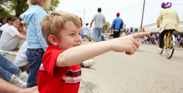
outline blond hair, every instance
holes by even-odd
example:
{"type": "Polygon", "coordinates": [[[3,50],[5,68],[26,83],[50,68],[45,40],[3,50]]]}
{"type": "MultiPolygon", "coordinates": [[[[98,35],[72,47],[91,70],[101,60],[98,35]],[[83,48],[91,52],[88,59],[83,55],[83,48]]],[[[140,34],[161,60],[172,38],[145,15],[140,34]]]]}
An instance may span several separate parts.
{"type": "Polygon", "coordinates": [[[27,1],[28,5],[35,5],[40,4],[43,9],[48,9],[50,7],[51,1],[52,0],[29,0],[27,1]]]}
{"type": "Polygon", "coordinates": [[[43,17],[43,19],[42,19],[40,24],[41,26],[43,36],[45,39],[48,45],[53,45],[49,42],[48,37],[49,35],[53,35],[57,37],[58,40],[60,37],[60,32],[63,28],[64,29],[66,21],[67,22],[72,22],[79,28],[81,28],[81,22],[79,18],[79,17],[74,14],[62,11],[55,11],[57,12],[52,12],[49,14],[43,17]]]}

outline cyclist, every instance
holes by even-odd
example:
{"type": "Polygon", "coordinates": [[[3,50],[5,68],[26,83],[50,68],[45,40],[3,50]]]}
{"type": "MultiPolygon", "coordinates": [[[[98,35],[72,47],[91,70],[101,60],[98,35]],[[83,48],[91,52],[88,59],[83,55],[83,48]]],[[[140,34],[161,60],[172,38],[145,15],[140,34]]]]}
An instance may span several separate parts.
{"type": "Polygon", "coordinates": [[[176,11],[177,10],[171,9],[172,3],[170,2],[166,2],[168,3],[163,2],[161,5],[161,6],[163,9],[160,13],[160,14],[157,20],[157,27],[161,26],[160,25],[160,21],[162,21],[161,23],[162,27],[161,32],[159,38],[159,46],[158,50],[161,51],[164,46],[164,34],[165,36],[166,32],[171,31],[171,32],[180,30],[178,29],[179,21],[179,17],[176,11]]]}

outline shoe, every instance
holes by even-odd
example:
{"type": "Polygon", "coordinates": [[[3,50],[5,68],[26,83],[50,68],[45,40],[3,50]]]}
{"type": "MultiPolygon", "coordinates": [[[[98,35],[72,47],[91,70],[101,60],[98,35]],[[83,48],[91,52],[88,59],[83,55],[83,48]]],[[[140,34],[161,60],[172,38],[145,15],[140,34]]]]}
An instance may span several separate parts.
{"type": "Polygon", "coordinates": [[[162,51],[162,48],[158,48],[158,51],[162,51]]]}
{"type": "Polygon", "coordinates": [[[89,67],[93,65],[94,64],[93,59],[91,59],[84,61],[83,64],[85,67],[89,67]]]}
{"type": "Polygon", "coordinates": [[[27,82],[28,77],[28,73],[25,71],[21,73],[18,77],[20,79],[25,82],[27,82]]]}
{"type": "Polygon", "coordinates": [[[11,83],[17,86],[22,88],[26,88],[27,83],[19,79],[17,76],[13,75],[12,75],[10,80],[10,84],[11,83]]]}

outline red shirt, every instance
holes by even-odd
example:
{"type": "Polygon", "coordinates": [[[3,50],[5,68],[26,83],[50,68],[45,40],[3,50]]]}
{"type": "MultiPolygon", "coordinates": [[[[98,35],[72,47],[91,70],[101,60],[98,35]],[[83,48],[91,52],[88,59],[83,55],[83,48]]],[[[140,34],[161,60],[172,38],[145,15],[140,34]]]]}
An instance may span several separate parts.
{"type": "Polygon", "coordinates": [[[61,53],[65,50],[60,50],[58,47],[54,46],[49,46],[45,52],[43,56],[43,61],[39,69],[37,77],[38,81],[38,89],[40,93],[78,93],[79,85],[80,87],[81,72],[81,68],[79,64],[73,66],[67,67],[55,67],[56,60],[60,53],[61,53]]]}

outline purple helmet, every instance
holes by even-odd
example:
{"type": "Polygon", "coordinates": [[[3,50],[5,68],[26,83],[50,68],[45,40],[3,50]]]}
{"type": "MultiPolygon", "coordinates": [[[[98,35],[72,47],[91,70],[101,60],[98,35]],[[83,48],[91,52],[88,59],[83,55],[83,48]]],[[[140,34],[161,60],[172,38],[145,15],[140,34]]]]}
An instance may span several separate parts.
{"type": "Polygon", "coordinates": [[[173,5],[172,4],[171,2],[167,2],[166,4],[164,1],[161,5],[162,8],[167,9],[165,8],[169,8],[173,5]]]}

